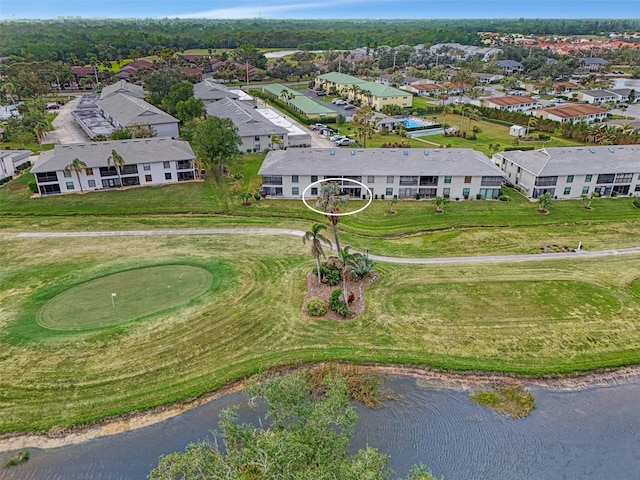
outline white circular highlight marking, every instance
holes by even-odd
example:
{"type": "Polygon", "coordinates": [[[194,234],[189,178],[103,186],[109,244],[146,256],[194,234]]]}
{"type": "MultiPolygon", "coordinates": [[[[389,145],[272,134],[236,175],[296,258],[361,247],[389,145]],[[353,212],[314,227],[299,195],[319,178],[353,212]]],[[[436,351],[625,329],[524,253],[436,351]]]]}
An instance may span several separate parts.
{"type": "Polygon", "coordinates": [[[302,200],[306,207],[317,213],[328,216],[346,216],[358,213],[364,210],[372,203],[373,197],[372,191],[364,184],[354,179],[342,178],[330,178],[321,180],[313,182],[306,187],[302,193],[302,200]],[[307,193],[314,185],[333,181],[340,182],[341,188],[345,182],[357,184],[362,187],[367,191],[369,198],[368,202],[362,207],[354,211],[341,213],[331,213],[320,210],[308,204],[305,196],[307,193]]]}

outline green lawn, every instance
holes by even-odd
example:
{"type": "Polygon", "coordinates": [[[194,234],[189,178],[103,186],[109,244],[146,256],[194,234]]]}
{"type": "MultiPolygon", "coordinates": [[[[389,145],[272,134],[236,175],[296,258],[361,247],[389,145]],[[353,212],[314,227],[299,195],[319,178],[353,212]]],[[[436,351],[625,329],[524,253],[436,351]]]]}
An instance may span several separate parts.
{"type": "Polygon", "coordinates": [[[366,292],[367,311],[359,318],[344,323],[306,318],[301,313],[305,289],[305,274],[314,264],[306,246],[298,238],[251,235],[114,237],[18,239],[13,232],[0,232],[0,273],[2,314],[0,318],[0,369],[2,373],[0,431],[45,430],[193,397],[222,386],[235,379],[279,365],[327,360],[423,365],[446,369],[505,371],[536,375],[627,365],[640,362],[638,276],[640,256],[502,264],[408,266],[381,264],[377,267],[379,278],[366,292]],[[36,312],[60,295],[94,279],[136,268],[182,263],[211,272],[221,283],[180,308],[170,307],[151,316],[141,312],[140,320],[89,330],[51,330],[38,325],[36,312]]]}

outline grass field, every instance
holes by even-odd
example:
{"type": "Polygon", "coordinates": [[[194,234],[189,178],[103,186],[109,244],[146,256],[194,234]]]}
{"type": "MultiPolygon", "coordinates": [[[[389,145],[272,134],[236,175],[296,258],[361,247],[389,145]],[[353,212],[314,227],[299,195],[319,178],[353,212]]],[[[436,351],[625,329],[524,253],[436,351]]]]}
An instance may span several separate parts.
{"type": "Polygon", "coordinates": [[[640,257],[628,256],[586,260],[563,260],[522,264],[499,264],[419,266],[378,265],[379,279],[366,293],[366,314],[348,323],[309,319],[301,315],[306,273],[314,264],[307,247],[297,238],[261,236],[176,236],[19,239],[11,232],[0,233],[0,284],[0,353],[1,388],[0,431],[45,430],[193,397],[238,378],[278,365],[331,359],[362,362],[403,363],[457,369],[507,371],[537,375],[633,364],[640,360],[640,301],[637,290],[640,257]],[[43,328],[36,320],[38,310],[62,293],[92,280],[144,267],[181,263],[211,272],[213,286],[184,306],[164,309],[152,318],[88,330],[54,330],[43,328]]]}

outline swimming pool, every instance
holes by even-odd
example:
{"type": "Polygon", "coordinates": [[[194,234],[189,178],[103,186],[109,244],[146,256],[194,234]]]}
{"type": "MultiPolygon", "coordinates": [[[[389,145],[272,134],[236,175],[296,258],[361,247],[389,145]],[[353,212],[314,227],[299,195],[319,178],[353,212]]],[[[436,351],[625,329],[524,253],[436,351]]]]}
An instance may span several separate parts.
{"type": "Polygon", "coordinates": [[[417,137],[433,135],[441,134],[445,133],[443,128],[436,128],[434,129],[421,130],[417,131],[409,132],[408,131],[407,136],[412,137],[417,137]]]}
{"type": "Polygon", "coordinates": [[[416,128],[423,127],[426,125],[409,120],[405,119],[403,122],[406,128],[416,128]]]}

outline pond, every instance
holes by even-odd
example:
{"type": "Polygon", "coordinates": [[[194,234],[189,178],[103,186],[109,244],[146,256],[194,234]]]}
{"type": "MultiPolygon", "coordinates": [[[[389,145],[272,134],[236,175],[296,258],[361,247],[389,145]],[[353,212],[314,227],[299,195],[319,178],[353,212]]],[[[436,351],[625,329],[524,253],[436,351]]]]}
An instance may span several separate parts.
{"type": "MultiPolygon", "coordinates": [[[[572,390],[529,385],[537,406],[529,417],[514,421],[472,403],[463,388],[437,386],[405,376],[388,377],[387,386],[399,397],[379,410],[358,407],[360,418],[353,440],[353,449],[371,445],[389,454],[391,467],[400,475],[405,475],[412,464],[421,463],[428,465],[436,476],[443,476],[447,480],[475,479],[510,480],[613,478],[619,480],[640,479],[640,403],[636,400],[640,394],[640,375],[615,383],[572,390]]],[[[0,469],[0,479],[41,480],[73,480],[143,479],[162,454],[183,450],[190,441],[212,437],[220,410],[236,403],[241,402],[241,416],[248,418],[255,414],[246,407],[246,398],[240,393],[232,393],[176,417],[146,428],[71,446],[48,450],[30,449],[31,457],[25,464],[9,469],[0,469]]],[[[2,453],[0,461],[4,462],[10,454],[2,453]]]]}

